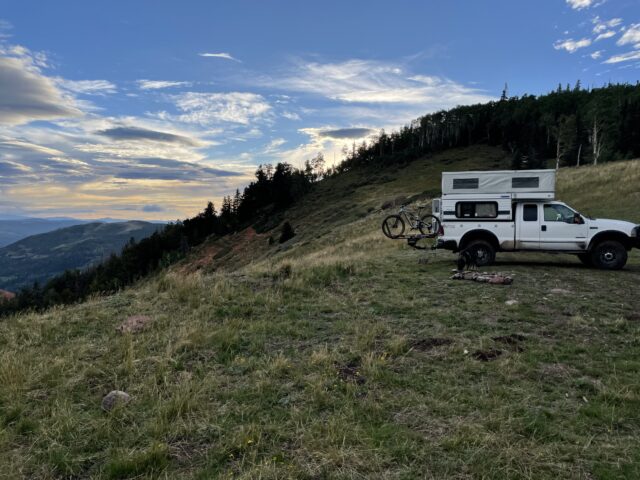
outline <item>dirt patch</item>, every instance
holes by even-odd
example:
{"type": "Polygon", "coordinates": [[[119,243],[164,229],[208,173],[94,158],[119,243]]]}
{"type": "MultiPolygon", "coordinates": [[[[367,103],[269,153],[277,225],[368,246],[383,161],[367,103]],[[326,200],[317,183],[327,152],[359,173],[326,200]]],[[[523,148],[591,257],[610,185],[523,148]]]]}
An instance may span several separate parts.
{"type": "Polygon", "coordinates": [[[524,351],[524,349],[520,344],[525,341],[526,337],[520,334],[509,334],[511,335],[506,335],[494,337],[493,338],[494,341],[504,344],[508,346],[513,350],[520,352],[524,351]]]}
{"type": "Polygon", "coordinates": [[[148,325],[153,321],[152,317],[144,315],[136,315],[132,316],[129,316],[121,325],[116,328],[117,331],[121,333],[137,333],[147,328],[148,325]]]}
{"type": "Polygon", "coordinates": [[[345,382],[356,383],[354,384],[362,385],[366,382],[366,378],[360,374],[360,365],[358,361],[353,361],[343,365],[336,363],[334,365],[337,371],[337,374],[340,379],[345,382]]]}
{"type": "Polygon", "coordinates": [[[640,313],[636,312],[634,312],[625,316],[626,320],[629,321],[636,322],[640,322],[640,313]]]}
{"type": "Polygon", "coordinates": [[[428,351],[433,349],[437,347],[449,345],[453,343],[453,340],[448,338],[442,337],[430,337],[422,339],[416,340],[410,343],[410,347],[416,350],[423,351],[428,351]]]}
{"type": "Polygon", "coordinates": [[[495,349],[491,349],[487,350],[478,350],[472,354],[473,358],[480,361],[487,362],[495,359],[502,355],[502,351],[495,349]]]}

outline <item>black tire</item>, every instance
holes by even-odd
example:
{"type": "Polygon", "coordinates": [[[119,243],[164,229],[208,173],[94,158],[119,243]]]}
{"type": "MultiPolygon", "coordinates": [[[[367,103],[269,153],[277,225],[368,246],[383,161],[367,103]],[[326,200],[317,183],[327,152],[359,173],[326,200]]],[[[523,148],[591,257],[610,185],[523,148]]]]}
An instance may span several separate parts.
{"type": "Polygon", "coordinates": [[[592,267],[593,265],[590,254],[588,253],[583,253],[579,254],[576,255],[579,259],[585,266],[592,267]]]}
{"type": "Polygon", "coordinates": [[[423,235],[427,235],[431,237],[437,236],[440,228],[440,223],[437,217],[429,214],[422,217],[419,222],[418,227],[420,231],[423,235]]]}
{"type": "Polygon", "coordinates": [[[483,240],[472,240],[464,249],[474,253],[476,259],[476,263],[478,267],[488,266],[493,264],[495,260],[496,250],[492,244],[487,241],[483,240]]]}
{"type": "Polygon", "coordinates": [[[591,262],[596,268],[608,270],[618,270],[623,268],[627,261],[627,252],[624,246],[620,242],[612,240],[604,241],[596,245],[590,252],[591,262]]]}
{"type": "Polygon", "coordinates": [[[389,238],[394,239],[398,238],[403,235],[405,229],[405,225],[403,219],[398,215],[390,215],[383,220],[382,226],[382,230],[385,235],[389,238]]]}

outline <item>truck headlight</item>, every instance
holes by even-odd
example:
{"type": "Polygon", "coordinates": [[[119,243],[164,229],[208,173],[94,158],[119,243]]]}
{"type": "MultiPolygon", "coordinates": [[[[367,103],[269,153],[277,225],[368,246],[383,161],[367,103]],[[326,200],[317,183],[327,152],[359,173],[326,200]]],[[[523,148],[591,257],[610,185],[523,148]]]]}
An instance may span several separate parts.
{"type": "Polygon", "coordinates": [[[631,233],[631,237],[638,238],[640,237],[640,225],[634,228],[631,233]]]}

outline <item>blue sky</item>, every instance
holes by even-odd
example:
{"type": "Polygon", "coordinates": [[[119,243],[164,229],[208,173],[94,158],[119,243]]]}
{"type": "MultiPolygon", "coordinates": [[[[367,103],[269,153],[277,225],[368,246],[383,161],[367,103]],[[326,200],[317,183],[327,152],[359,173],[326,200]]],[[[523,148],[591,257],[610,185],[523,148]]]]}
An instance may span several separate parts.
{"type": "Polygon", "coordinates": [[[636,82],[640,77],[640,5],[637,0],[456,1],[326,1],[320,2],[243,0],[223,2],[113,1],[109,2],[1,0],[0,7],[0,215],[56,216],[173,219],[194,215],[210,199],[217,201],[250,181],[257,164],[287,161],[298,166],[321,151],[329,163],[340,160],[343,146],[369,139],[383,128],[390,131],[423,114],[444,108],[496,99],[507,81],[510,95],[539,94],[580,79],[583,86],[600,86],[607,82],[636,82]]]}

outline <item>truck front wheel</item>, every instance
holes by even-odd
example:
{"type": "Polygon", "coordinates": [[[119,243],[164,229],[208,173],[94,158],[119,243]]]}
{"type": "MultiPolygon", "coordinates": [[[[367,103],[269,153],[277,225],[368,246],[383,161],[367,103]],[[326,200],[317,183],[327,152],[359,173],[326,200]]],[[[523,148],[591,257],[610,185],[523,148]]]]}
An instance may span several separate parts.
{"type": "Polygon", "coordinates": [[[590,255],[592,263],[594,266],[601,269],[616,270],[622,269],[625,265],[627,261],[627,252],[624,246],[619,241],[609,240],[598,244],[591,250],[590,255]]]}
{"type": "Polygon", "coordinates": [[[469,243],[465,249],[475,254],[477,267],[487,266],[493,264],[495,260],[496,251],[494,247],[488,242],[484,240],[474,240],[469,243]]]}

